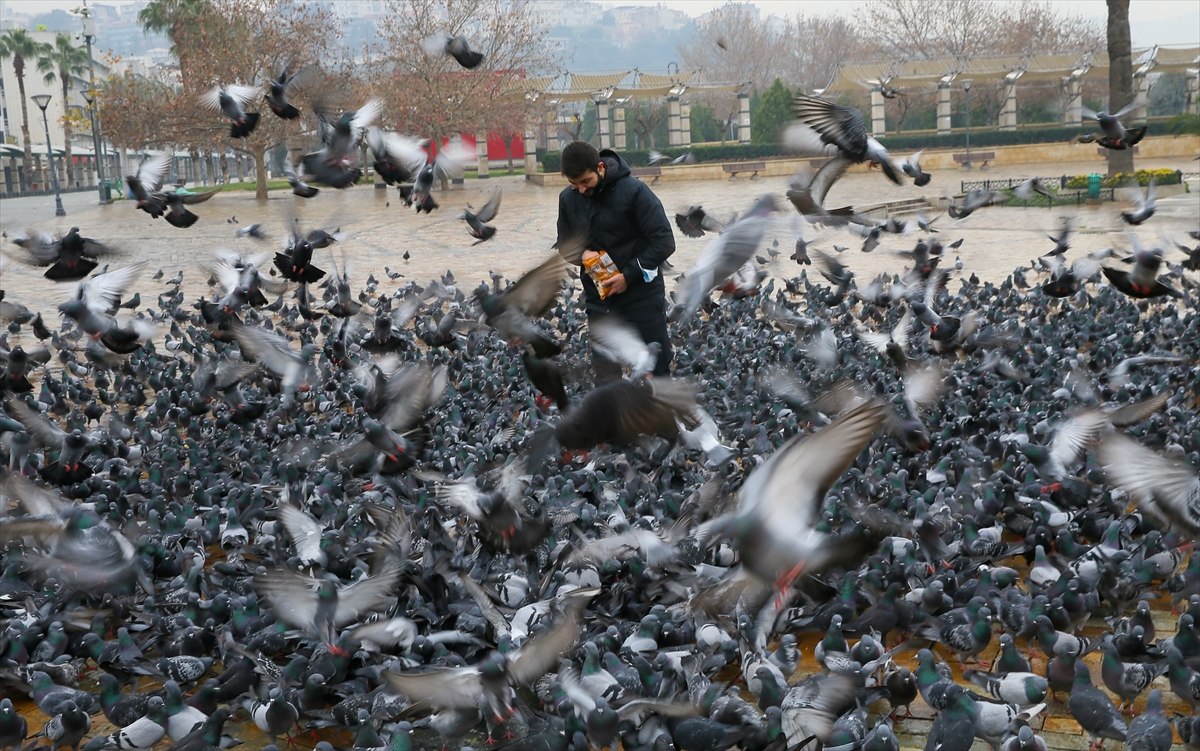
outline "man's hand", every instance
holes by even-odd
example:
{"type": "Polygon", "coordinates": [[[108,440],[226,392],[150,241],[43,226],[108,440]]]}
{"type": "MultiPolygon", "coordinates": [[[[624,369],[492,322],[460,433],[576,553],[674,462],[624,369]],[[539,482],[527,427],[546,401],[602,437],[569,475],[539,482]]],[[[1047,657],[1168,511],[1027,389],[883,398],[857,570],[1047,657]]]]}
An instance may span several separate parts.
{"type": "Polygon", "coordinates": [[[580,259],[584,261],[594,258],[599,257],[600,253],[594,250],[588,250],[584,251],[580,259]]]}
{"type": "Polygon", "coordinates": [[[627,290],[627,283],[623,274],[619,273],[602,282],[603,286],[607,289],[609,294],[620,294],[627,290]]]}

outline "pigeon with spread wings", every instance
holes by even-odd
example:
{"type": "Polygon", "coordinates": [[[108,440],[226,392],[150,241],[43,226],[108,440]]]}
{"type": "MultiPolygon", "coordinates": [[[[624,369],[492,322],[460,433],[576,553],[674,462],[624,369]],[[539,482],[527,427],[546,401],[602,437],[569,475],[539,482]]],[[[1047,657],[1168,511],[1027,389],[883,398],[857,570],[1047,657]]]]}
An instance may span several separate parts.
{"type": "Polygon", "coordinates": [[[512,344],[528,343],[538,357],[551,357],[561,352],[561,344],[539,328],[529,319],[542,317],[552,308],[567,277],[567,261],[557,252],[546,261],[526,274],[517,282],[500,294],[491,294],[481,291],[476,293],[475,298],[483,312],[485,322],[494,328],[512,344]]]}
{"type": "Polygon", "coordinates": [[[565,613],[557,624],[524,644],[518,649],[505,654],[493,650],[478,666],[443,669],[425,673],[386,673],[391,686],[415,702],[425,702],[437,709],[486,709],[496,721],[504,722],[515,713],[513,685],[530,685],[558,665],[561,654],[574,646],[581,627],[583,612],[589,600],[599,592],[598,587],[572,591],[563,606],[565,613]]]}
{"type": "Polygon", "coordinates": [[[201,103],[210,110],[221,112],[231,123],[230,137],[234,139],[247,137],[255,130],[260,118],[259,113],[247,113],[244,108],[257,98],[259,91],[256,87],[238,85],[216,86],[201,97],[201,103]]]}
{"type": "Polygon", "coordinates": [[[496,228],[486,224],[493,220],[498,212],[502,196],[502,190],[498,189],[478,212],[473,212],[469,210],[465,210],[461,218],[468,223],[469,233],[478,240],[472,245],[477,245],[491,238],[496,232],[496,228]]]}

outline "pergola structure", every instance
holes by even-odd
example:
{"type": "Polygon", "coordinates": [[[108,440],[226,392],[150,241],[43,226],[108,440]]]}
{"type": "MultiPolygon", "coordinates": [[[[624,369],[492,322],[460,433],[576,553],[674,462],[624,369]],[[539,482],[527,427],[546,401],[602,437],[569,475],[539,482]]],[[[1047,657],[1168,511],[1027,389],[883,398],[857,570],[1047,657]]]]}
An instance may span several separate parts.
{"type": "MultiPolygon", "coordinates": [[[[573,102],[592,102],[596,105],[600,147],[624,149],[626,145],[625,104],[632,100],[667,99],[669,146],[686,146],[690,144],[690,106],[681,103],[684,93],[717,92],[735,93],[739,99],[738,142],[748,143],[750,139],[750,84],[746,82],[734,83],[709,81],[701,70],[685,71],[671,68],[664,74],[633,70],[586,73],[568,73],[558,77],[513,81],[509,89],[529,97],[543,100],[550,107],[573,102]],[[608,127],[610,105],[612,109],[613,130],[610,135],[608,127]]],[[[548,131],[547,148],[553,151],[559,148],[557,127],[548,131]]],[[[531,136],[527,135],[527,151],[531,151],[530,140],[531,136]]]]}
{"type": "MultiPolygon", "coordinates": [[[[1107,77],[1109,61],[1104,52],[1012,56],[954,57],[844,64],[838,68],[830,85],[817,93],[863,89],[871,91],[872,135],[881,136],[885,133],[884,91],[890,89],[917,88],[937,88],[937,129],[939,134],[950,133],[950,90],[956,81],[1002,82],[1005,94],[999,124],[1001,131],[1017,128],[1017,81],[1030,82],[1057,81],[1061,83],[1066,101],[1064,126],[1080,126],[1082,119],[1081,83],[1084,79],[1107,77]]],[[[1133,121],[1145,121],[1152,74],[1183,72],[1187,75],[1187,110],[1195,112],[1200,92],[1200,47],[1176,48],[1156,46],[1134,51],[1134,78],[1137,107],[1133,114],[1133,121]]]]}

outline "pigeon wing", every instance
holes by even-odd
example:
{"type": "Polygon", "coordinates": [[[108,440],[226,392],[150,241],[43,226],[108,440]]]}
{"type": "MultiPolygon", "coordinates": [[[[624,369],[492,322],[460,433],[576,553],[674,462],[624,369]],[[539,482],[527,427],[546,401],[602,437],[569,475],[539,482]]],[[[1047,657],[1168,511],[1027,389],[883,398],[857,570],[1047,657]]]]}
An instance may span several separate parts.
{"type": "Polygon", "coordinates": [[[801,94],[795,97],[794,106],[797,117],[819,133],[823,142],[836,145],[840,150],[856,162],[862,162],[867,153],[867,133],[862,114],[856,110],[821,99],[801,94]]]}
{"type": "Polygon", "coordinates": [[[493,220],[497,214],[500,206],[502,195],[502,189],[498,189],[487,202],[476,214],[478,220],[485,223],[493,220]]]}
{"type": "Polygon", "coordinates": [[[511,682],[523,685],[531,685],[559,663],[560,655],[573,647],[578,639],[583,612],[588,602],[600,590],[594,589],[577,590],[570,593],[563,619],[554,627],[526,643],[509,657],[508,672],[511,682]]]}
{"type": "Polygon", "coordinates": [[[647,346],[636,330],[622,319],[614,316],[606,316],[589,323],[589,338],[594,348],[608,359],[635,368],[642,363],[648,351],[647,346]]]}
{"type": "Polygon", "coordinates": [[[286,570],[273,570],[256,575],[254,581],[255,590],[265,595],[274,605],[275,615],[293,627],[311,632],[318,609],[318,599],[315,591],[317,583],[314,579],[286,570]]]}
{"type": "Polygon", "coordinates": [[[560,254],[556,253],[539,266],[528,272],[516,283],[504,293],[504,302],[508,305],[514,307],[527,317],[540,317],[548,311],[559,294],[567,274],[567,262],[560,254]]]}
{"type": "Polygon", "coordinates": [[[456,709],[472,709],[477,707],[483,692],[480,670],[472,667],[444,669],[426,673],[387,673],[387,679],[391,687],[406,696],[414,703],[423,702],[439,709],[451,708],[456,709]]]}
{"type": "Polygon", "coordinates": [[[340,627],[357,619],[363,614],[381,609],[394,599],[392,593],[400,575],[400,567],[391,567],[379,573],[365,577],[346,587],[339,590],[337,608],[334,620],[336,626],[340,627]]]}
{"type": "Polygon", "coordinates": [[[1089,446],[1098,438],[1101,431],[1109,422],[1105,413],[1099,410],[1089,409],[1065,420],[1058,427],[1050,444],[1050,454],[1065,468],[1072,466],[1085,454],[1089,446]]]}
{"type": "Polygon", "coordinates": [[[278,516],[288,535],[292,539],[297,555],[306,564],[322,559],[323,554],[320,547],[320,543],[324,528],[314,519],[306,513],[290,503],[279,506],[278,516]]]}
{"type": "Polygon", "coordinates": [[[24,401],[11,395],[7,402],[7,410],[12,417],[22,424],[29,433],[36,438],[42,446],[57,450],[61,445],[66,433],[56,424],[47,419],[24,401]]]}
{"type": "Polygon", "coordinates": [[[146,263],[142,262],[130,266],[122,267],[94,276],[80,283],[78,296],[90,310],[98,314],[105,315],[116,306],[146,267],[146,263]]]}
{"type": "Polygon", "coordinates": [[[802,532],[810,527],[828,490],[849,466],[883,423],[888,408],[877,400],[856,408],[835,422],[806,438],[798,437],[779,449],[747,478],[742,490],[743,513],[753,513],[772,524],[782,523],[802,532]]]}
{"type": "Polygon", "coordinates": [[[1185,530],[1194,537],[1200,538],[1200,480],[1195,469],[1184,462],[1166,458],[1148,449],[1122,433],[1109,433],[1097,447],[1097,457],[1110,481],[1123,489],[1137,502],[1157,511],[1174,525],[1185,530]]]}

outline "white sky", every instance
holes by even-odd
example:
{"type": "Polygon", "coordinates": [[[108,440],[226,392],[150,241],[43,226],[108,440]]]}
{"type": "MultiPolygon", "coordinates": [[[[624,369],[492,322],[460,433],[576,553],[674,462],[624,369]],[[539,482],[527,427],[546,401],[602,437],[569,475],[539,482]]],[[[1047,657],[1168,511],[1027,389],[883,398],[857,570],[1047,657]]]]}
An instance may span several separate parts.
{"type": "MultiPolygon", "coordinates": [[[[1131,30],[1134,44],[1140,46],[1155,44],[1200,44],[1200,5],[1194,0],[1131,0],[1130,7],[1131,30]]],[[[765,13],[792,15],[800,11],[807,15],[852,14],[870,0],[752,0],[765,13]]],[[[603,2],[605,6],[632,5],[652,5],[658,2],[696,16],[725,4],[725,0],[623,0],[619,2],[603,2]]],[[[15,13],[34,14],[55,9],[70,10],[81,5],[80,0],[4,0],[5,8],[15,13]]],[[[1105,0],[1053,0],[1055,6],[1061,8],[1061,12],[1103,21],[1106,15],[1105,0]]],[[[103,4],[122,5],[132,0],[108,0],[103,4]]]]}

